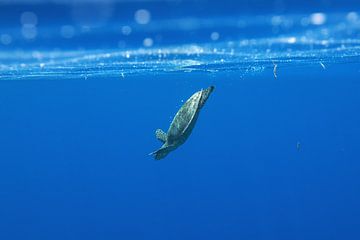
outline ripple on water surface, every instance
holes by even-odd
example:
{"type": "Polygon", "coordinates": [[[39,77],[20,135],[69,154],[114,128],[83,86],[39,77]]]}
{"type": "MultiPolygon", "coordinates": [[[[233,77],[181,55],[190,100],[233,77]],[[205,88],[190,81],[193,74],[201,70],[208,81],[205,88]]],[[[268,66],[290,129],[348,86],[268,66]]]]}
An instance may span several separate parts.
{"type": "MultiPolygon", "coordinates": [[[[256,72],[279,65],[289,67],[317,64],[325,69],[327,64],[359,62],[360,58],[360,19],[355,11],[350,13],[329,15],[321,13],[315,13],[308,16],[303,15],[272,16],[257,18],[252,18],[247,21],[238,18],[175,20],[170,25],[169,21],[151,22],[146,31],[161,32],[163,36],[173,31],[189,31],[200,32],[205,30],[209,32],[207,41],[198,41],[194,43],[162,44],[156,42],[156,38],[145,37],[140,47],[120,48],[69,50],[44,50],[38,51],[26,48],[19,48],[15,50],[8,50],[4,47],[0,52],[0,80],[30,79],[75,79],[86,79],[100,76],[121,78],[132,75],[155,74],[174,72],[224,72],[239,71],[244,73],[249,72],[256,72]],[[270,28],[272,33],[265,36],[243,36],[239,33],[248,31],[252,28],[270,28]],[[227,29],[231,34],[222,33],[221,29],[227,29]]],[[[69,38],[78,34],[73,27],[66,26],[61,28],[61,33],[69,38]]],[[[1,37],[1,41],[4,46],[16,40],[16,36],[4,33],[1,37]]],[[[119,29],[127,34],[144,31],[133,26],[127,25],[119,29]]],[[[96,31],[112,31],[110,26],[108,29],[96,31]]],[[[41,38],[41,30],[38,34],[41,38]]],[[[53,38],[59,37],[55,34],[53,38]]]]}

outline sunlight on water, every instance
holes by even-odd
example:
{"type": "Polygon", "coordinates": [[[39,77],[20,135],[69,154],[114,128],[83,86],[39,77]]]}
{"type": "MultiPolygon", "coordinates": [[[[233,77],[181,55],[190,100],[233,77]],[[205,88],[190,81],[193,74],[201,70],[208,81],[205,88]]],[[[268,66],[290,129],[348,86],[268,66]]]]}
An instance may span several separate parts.
{"type": "MultiPolygon", "coordinates": [[[[147,36],[142,42],[142,46],[130,48],[114,48],[102,50],[49,50],[35,51],[31,49],[26,49],[14,51],[0,51],[0,80],[7,80],[43,78],[84,79],[101,76],[112,77],[123,77],[134,75],[197,71],[202,72],[222,72],[239,71],[243,73],[260,72],[267,68],[281,66],[292,67],[316,64],[325,69],[327,64],[332,64],[359,61],[360,57],[360,21],[356,12],[351,12],[343,14],[329,15],[322,13],[314,13],[308,16],[293,15],[285,16],[271,16],[258,18],[244,19],[225,18],[219,19],[184,19],[169,21],[150,22],[150,13],[145,10],[139,10],[134,17],[142,24],[148,24],[147,30],[156,31],[160,28],[165,35],[168,30],[187,31],[191,29],[195,31],[210,30],[209,39],[198,43],[188,43],[161,45],[156,43],[156,39],[147,36]],[[220,29],[230,28],[232,33],[240,33],[249,29],[262,27],[271,29],[271,37],[264,36],[247,38],[240,35],[228,37],[220,29]]],[[[72,26],[61,26],[61,37],[69,39],[78,34],[72,26]]],[[[118,29],[122,35],[129,35],[141,30],[137,29],[135,25],[126,25],[118,29]]],[[[36,19],[32,13],[26,13],[23,17],[24,26],[36,26],[36,19]]],[[[2,34],[1,39],[3,45],[9,45],[16,37],[6,34],[2,34]]],[[[22,31],[23,37],[27,38],[35,35],[30,32],[22,31]]],[[[55,34],[53,38],[59,37],[55,34]]],[[[111,28],[106,29],[111,32],[111,28]]]]}

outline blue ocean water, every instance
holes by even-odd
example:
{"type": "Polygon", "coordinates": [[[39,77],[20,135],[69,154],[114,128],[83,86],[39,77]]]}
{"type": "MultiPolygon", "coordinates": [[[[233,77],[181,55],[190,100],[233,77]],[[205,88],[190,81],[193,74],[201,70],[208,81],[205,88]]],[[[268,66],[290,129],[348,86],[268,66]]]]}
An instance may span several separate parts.
{"type": "Polygon", "coordinates": [[[232,1],[150,1],[0,0],[0,239],[277,239],[360,239],[360,112],[360,5],[358,1],[232,1]],[[162,145],[155,137],[156,128],[167,129],[178,109],[194,92],[214,84],[215,90],[202,110],[193,133],[185,144],[159,162],[147,155],[162,145]]]}

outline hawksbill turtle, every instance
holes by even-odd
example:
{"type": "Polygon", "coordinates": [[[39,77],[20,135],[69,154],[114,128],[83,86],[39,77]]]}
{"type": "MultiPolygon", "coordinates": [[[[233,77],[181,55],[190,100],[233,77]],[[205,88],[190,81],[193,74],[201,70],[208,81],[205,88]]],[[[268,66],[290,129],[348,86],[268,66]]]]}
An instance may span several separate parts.
{"type": "Polygon", "coordinates": [[[185,142],[190,135],[194,127],[199,115],[201,109],[204,105],[207,100],[214,89],[214,85],[207,88],[208,89],[201,90],[193,94],[183,105],[176,114],[166,134],[162,129],[157,129],[155,133],[157,139],[161,141],[163,144],[160,149],[159,149],[149,154],[153,155],[156,160],[162,159],[185,142]]]}

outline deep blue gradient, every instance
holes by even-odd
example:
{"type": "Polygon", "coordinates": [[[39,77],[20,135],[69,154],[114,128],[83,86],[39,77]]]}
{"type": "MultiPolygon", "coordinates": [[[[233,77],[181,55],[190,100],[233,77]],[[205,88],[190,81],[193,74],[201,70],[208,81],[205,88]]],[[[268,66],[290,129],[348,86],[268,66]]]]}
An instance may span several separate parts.
{"type": "MultiPolygon", "coordinates": [[[[105,74],[85,79],[73,71],[74,79],[51,75],[51,80],[43,76],[34,80],[27,75],[21,76],[21,80],[0,80],[0,239],[8,240],[119,239],[141,239],[172,240],[195,239],[317,240],[360,239],[360,63],[357,58],[324,56],[325,67],[311,60],[307,54],[303,64],[288,62],[278,66],[275,79],[272,66],[267,65],[260,71],[231,70],[217,66],[216,71],[144,72],[127,76],[115,78],[104,68],[105,74]],[[186,143],[163,160],[155,162],[149,154],[162,144],[153,136],[157,128],[167,129],[174,115],[183,102],[195,92],[214,84],[215,90],[202,110],[196,127],[186,143]]],[[[318,7],[326,11],[340,5],[347,9],[359,7],[353,2],[341,2],[328,1],[309,6],[305,3],[291,7],[291,1],[285,1],[286,10],[316,12],[318,7]]],[[[36,40],[27,44],[21,41],[1,48],[6,53],[15,49],[38,50],[36,40]]],[[[11,19],[11,9],[15,12],[28,6],[20,3],[16,5],[6,4],[8,15],[0,20],[11,19]]],[[[263,1],[256,5],[247,5],[249,9],[271,11],[270,3],[263,1]]],[[[20,65],[24,61],[14,59],[0,63],[3,68],[20,65]]],[[[201,67],[213,64],[210,58],[200,56],[198,61],[203,61],[201,67]]],[[[209,17],[222,4],[209,5],[209,17]]],[[[225,4],[218,14],[233,14],[225,4]]],[[[54,49],[54,42],[42,48],[54,49]]],[[[201,37],[193,39],[194,43],[204,41],[201,37]]],[[[200,20],[207,13],[200,9],[200,20]]],[[[33,10],[44,5],[31,4],[33,10]]],[[[73,48],[64,42],[64,50],[73,48]]],[[[199,7],[199,2],[192,2],[194,6],[199,7]]],[[[163,10],[165,19],[168,11],[163,10]]],[[[89,49],[94,50],[95,43],[89,49]]]]}

